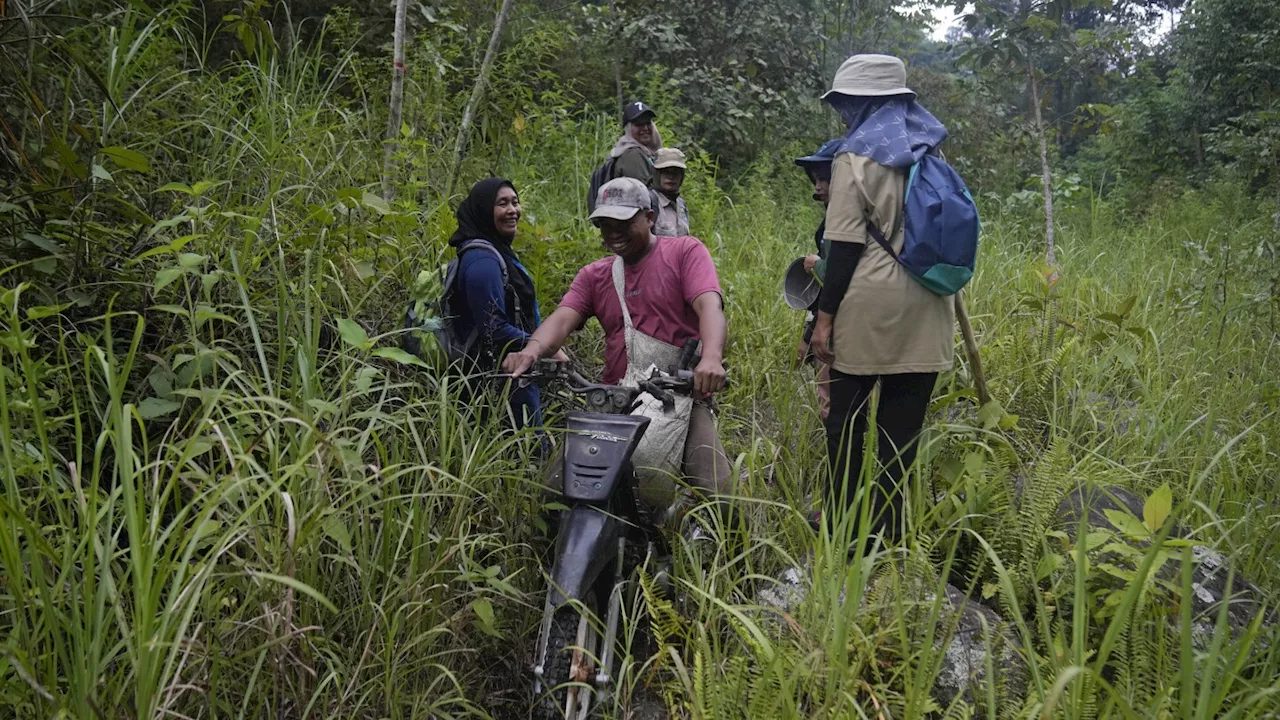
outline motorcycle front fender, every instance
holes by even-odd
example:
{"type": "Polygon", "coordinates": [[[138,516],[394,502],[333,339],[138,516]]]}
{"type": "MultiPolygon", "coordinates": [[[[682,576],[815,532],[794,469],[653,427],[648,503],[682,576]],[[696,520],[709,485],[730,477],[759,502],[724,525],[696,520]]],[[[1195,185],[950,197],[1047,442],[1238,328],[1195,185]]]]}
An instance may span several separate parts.
{"type": "Polygon", "coordinates": [[[551,575],[550,599],[552,607],[557,607],[569,600],[582,601],[607,564],[617,556],[617,543],[621,528],[621,520],[593,506],[577,505],[568,510],[559,531],[555,560],[551,575]]]}

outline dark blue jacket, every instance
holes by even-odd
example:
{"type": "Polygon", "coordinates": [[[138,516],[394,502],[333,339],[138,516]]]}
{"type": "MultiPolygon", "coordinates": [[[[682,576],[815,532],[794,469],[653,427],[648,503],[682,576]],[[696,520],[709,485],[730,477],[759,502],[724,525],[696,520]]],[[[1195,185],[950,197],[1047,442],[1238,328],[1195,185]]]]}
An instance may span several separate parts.
{"type": "MultiPolygon", "coordinates": [[[[521,351],[532,332],[541,321],[536,299],[530,307],[521,307],[517,314],[515,292],[503,285],[502,269],[493,253],[474,248],[462,254],[458,269],[459,294],[463,309],[455,323],[460,337],[468,337],[474,328],[479,328],[474,359],[481,370],[495,370],[506,353],[521,351]]],[[[537,386],[532,384],[527,387],[514,389],[511,396],[511,408],[515,416],[517,428],[524,426],[523,417],[527,415],[532,425],[541,425],[540,398],[537,386]]],[[[517,260],[509,257],[508,274],[517,273],[529,274],[517,260]]]]}

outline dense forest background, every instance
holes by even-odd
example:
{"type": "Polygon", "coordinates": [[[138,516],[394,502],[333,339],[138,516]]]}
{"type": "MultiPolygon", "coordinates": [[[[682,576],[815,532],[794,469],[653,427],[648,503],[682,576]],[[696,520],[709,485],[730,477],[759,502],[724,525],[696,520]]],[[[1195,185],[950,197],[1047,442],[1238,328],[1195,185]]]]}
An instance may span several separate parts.
{"type": "MultiPolygon", "coordinates": [[[[877,0],[568,1],[0,0],[0,717],[527,718],[550,518],[530,434],[505,431],[484,398],[460,403],[456,379],[399,349],[405,308],[423,273],[448,259],[454,208],[472,182],[493,172],[514,180],[525,210],[515,242],[548,311],[581,265],[604,254],[584,211],[588,177],[618,137],[620,103],[640,98],[655,108],[665,143],[687,151],[691,229],[712,251],[725,292],[732,385],[720,398],[720,428],[733,462],[747,533],[724,533],[704,506],[691,513],[713,541],[673,538],[675,597],[648,582],[628,596],[616,688],[605,717],[778,718],[1269,718],[1280,712],[1280,563],[1280,4],[1272,0],[990,0],[938,5],[877,0]],[[846,540],[812,532],[804,517],[820,500],[825,454],[811,371],[793,364],[802,318],[778,299],[783,268],[810,249],[822,213],[794,160],[842,130],[819,98],[843,58],[861,51],[900,55],[921,102],[951,129],[942,150],[974,190],[984,219],[980,260],[966,297],[993,399],[981,404],[968,357],[939,379],[906,505],[910,531],[904,543],[850,558],[846,540]],[[402,102],[394,94],[397,7],[404,8],[402,102]],[[931,12],[958,12],[958,25],[934,40],[931,12]]],[[[587,371],[600,361],[601,336],[593,324],[570,347],[587,371]]]]}

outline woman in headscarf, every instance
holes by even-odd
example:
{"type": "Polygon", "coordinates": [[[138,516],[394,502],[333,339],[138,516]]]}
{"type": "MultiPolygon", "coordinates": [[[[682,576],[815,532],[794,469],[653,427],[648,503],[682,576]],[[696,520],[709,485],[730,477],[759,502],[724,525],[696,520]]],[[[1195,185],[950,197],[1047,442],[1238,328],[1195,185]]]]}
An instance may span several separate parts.
{"type": "MultiPolygon", "coordinates": [[[[458,271],[460,312],[456,322],[460,337],[469,337],[473,330],[478,332],[470,355],[477,371],[497,370],[505,354],[522,349],[541,320],[533,280],[514,252],[512,245],[522,210],[516,188],[509,180],[493,177],[477,182],[456,211],[458,226],[448,243],[460,252],[458,271]],[[497,255],[482,248],[461,246],[476,239],[486,241],[498,251],[497,255]],[[507,282],[503,282],[503,266],[499,264],[499,256],[505,267],[507,282]]],[[[512,390],[510,405],[515,428],[541,424],[540,398],[537,386],[532,385],[512,390]]]]}
{"type": "Polygon", "coordinates": [[[811,346],[819,361],[831,363],[831,407],[825,423],[831,474],[827,520],[831,526],[845,510],[856,510],[863,471],[863,442],[869,419],[869,397],[878,383],[881,388],[875,418],[878,458],[882,471],[868,473],[871,533],[882,531],[889,542],[900,538],[903,531],[901,485],[916,456],[916,444],[939,372],[952,368],[954,341],[954,298],[937,296],[915,281],[873,235],[878,232],[897,254],[904,243],[903,212],[906,181],[910,167],[938,147],[948,133],[941,123],[916,102],[914,92],[907,88],[905,66],[898,58],[882,55],[855,55],[844,61],[824,99],[839,112],[849,128],[832,167],[826,223],[827,267],[811,346]]]}

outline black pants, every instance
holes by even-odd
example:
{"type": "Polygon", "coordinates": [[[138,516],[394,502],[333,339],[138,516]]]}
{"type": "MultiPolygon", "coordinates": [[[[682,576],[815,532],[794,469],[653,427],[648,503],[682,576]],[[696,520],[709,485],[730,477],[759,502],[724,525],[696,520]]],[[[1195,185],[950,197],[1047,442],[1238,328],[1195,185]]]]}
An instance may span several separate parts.
{"type": "Polygon", "coordinates": [[[878,431],[877,454],[881,469],[872,488],[870,502],[871,533],[883,530],[888,540],[896,540],[902,535],[902,495],[900,486],[906,471],[915,462],[918,439],[938,373],[916,373],[875,376],[848,375],[832,369],[830,374],[831,408],[825,423],[830,468],[827,509],[823,514],[833,529],[843,513],[854,507],[863,467],[864,439],[870,412],[870,396],[877,382],[882,384],[875,422],[878,431]]]}

